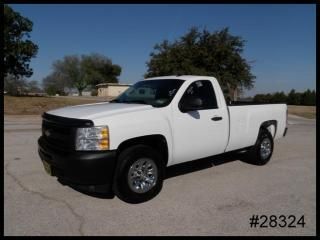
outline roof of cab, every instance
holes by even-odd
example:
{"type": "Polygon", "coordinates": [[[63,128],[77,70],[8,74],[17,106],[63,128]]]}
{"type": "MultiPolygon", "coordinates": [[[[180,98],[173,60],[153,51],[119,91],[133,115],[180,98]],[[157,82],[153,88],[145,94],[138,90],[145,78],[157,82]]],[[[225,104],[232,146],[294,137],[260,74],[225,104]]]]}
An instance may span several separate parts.
{"type": "Polygon", "coordinates": [[[215,80],[217,79],[211,76],[205,76],[189,75],[172,75],[170,76],[164,76],[148,78],[144,79],[145,80],[150,80],[171,79],[178,79],[188,81],[200,80],[200,79],[204,80],[209,79],[215,80]]]}

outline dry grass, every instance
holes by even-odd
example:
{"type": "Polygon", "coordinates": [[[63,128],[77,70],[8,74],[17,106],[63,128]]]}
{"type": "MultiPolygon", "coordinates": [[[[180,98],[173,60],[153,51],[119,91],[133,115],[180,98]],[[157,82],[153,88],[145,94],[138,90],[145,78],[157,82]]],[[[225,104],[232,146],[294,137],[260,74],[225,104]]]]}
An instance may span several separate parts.
{"type": "Polygon", "coordinates": [[[25,96],[27,97],[22,97],[4,96],[4,114],[19,115],[36,115],[41,114],[46,111],[66,106],[78,105],[83,104],[105,101],[106,99],[95,97],[79,98],[81,97],[31,97],[25,96]]]}
{"type": "MultiPolygon", "coordinates": [[[[66,106],[76,105],[105,101],[108,99],[97,97],[22,97],[4,96],[4,114],[19,115],[37,115],[49,110],[66,106]]],[[[289,105],[288,110],[289,114],[297,115],[303,117],[311,119],[316,117],[316,106],[299,106],[289,105]]]]}
{"type": "Polygon", "coordinates": [[[288,113],[291,114],[307,118],[311,119],[315,119],[316,117],[316,107],[314,106],[304,106],[288,105],[288,113]]]}

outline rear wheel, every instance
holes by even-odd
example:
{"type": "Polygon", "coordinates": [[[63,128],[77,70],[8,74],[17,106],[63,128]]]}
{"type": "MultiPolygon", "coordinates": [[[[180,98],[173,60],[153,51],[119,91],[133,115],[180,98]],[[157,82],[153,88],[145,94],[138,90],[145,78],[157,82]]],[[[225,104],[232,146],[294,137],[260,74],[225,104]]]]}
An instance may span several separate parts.
{"type": "Polygon", "coordinates": [[[153,198],[161,191],[163,182],[164,172],[164,165],[160,154],[154,149],[148,146],[139,144],[128,148],[121,152],[118,158],[118,165],[116,170],[113,188],[117,197],[126,202],[131,203],[139,203],[147,201],[153,198]]]}
{"type": "Polygon", "coordinates": [[[273,142],[273,138],[269,131],[267,129],[261,128],[259,134],[258,138],[256,142],[256,143],[249,152],[250,161],[254,164],[257,165],[264,165],[270,161],[273,151],[274,144],[273,142]]]}

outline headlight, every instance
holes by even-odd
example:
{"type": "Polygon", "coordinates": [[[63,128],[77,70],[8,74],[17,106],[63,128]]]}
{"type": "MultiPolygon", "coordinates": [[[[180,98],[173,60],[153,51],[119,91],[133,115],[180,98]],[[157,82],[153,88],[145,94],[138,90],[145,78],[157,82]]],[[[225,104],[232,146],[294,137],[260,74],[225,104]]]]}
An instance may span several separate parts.
{"type": "Polygon", "coordinates": [[[76,150],[85,151],[104,150],[108,150],[109,148],[109,131],[107,126],[103,126],[101,127],[80,128],[77,129],[76,136],[76,150]]]}

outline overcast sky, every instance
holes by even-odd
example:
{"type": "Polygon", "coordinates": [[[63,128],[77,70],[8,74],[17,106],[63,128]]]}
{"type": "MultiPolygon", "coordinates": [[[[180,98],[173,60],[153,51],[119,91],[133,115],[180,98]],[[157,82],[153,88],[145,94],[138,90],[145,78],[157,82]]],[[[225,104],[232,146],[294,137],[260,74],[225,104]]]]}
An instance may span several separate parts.
{"type": "Polygon", "coordinates": [[[11,4],[12,8],[31,20],[34,24],[30,39],[39,45],[39,51],[37,57],[32,59],[31,66],[35,71],[31,78],[40,81],[50,73],[53,60],[62,59],[65,55],[78,54],[100,53],[112,59],[115,64],[119,64],[122,68],[120,83],[133,83],[142,79],[146,69],[146,64],[155,44],[161,42],[165,39],[172,41],[186,33],[192,26],[203,27],[210,31],[216,31],[229,26],[231,34],[242,36],[246,41],[244,55],[249,61],[253,61],[253,74],[257,77],[255,87],[246,93],[247,97],[259,93],[263,93],[279,91],[287,92],[293,88],[299,91],[316,88],[316,5],[270,5],[259,4],[243,5],[231,4],[194,4],[190,5],[186,4],[172,5],[161,4],[109,5],[88,4],[80,5],[58,4],[54,5],[50,4],[21,4],[17,5],[11,4]]]}

